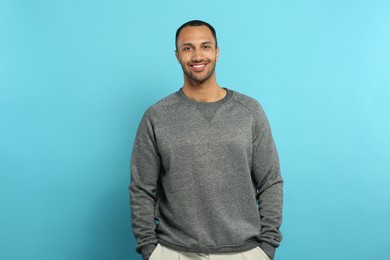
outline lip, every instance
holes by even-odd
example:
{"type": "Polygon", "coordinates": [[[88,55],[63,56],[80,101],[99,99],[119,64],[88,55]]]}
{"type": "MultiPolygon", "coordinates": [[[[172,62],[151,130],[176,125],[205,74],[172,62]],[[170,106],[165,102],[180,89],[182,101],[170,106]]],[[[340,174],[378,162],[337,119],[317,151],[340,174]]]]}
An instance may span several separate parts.
{"type": "Polygon", "coordinates": [[[203,71],[207,64],[208,63],[203,62],[205,63],[190,63],[189,65],[193,71],[194,71],[198,72],[203,71]]]}

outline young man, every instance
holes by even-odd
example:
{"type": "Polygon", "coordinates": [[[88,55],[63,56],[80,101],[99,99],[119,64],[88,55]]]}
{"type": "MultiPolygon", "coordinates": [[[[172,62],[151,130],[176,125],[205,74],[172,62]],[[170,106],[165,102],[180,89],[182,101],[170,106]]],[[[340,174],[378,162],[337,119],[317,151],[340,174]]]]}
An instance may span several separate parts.
{"type": "Polygon", "coordinates": [[[215,29],[207,23],[198,20],[185,23],[176,31],[176,57],[182,68],[184,75],[184,84],[182,88],[149,108],[145,113],[139,126],[132,153],[130,190],[133,230],[138,243],[136,250],[143,255],[143,260],[198,260],[202,259],[221,260],[261,260],[272,259],[281,239],[279,228],[282,220],[282,178],[280,174],[279,162],[268,122],[264,113],[258,102],[251,98],[229,89],[220,87],[216,81],[215,69],[219,54],[215,29]]]}

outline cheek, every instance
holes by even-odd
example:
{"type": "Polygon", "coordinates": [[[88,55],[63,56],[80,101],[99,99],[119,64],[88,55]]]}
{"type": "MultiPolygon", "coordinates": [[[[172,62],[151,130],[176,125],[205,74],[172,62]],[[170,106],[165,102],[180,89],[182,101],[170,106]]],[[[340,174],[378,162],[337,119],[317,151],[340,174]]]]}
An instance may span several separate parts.
{"type": "Polygon", "coordinates": [[[217,48],[215,54],[215,60],[217,61],[219,57],[219,48],[217,48]]]}
{"type": "Polygon", "coordinates": [[[189,56],[190,55],[182,54],[180,55],[178,55],[177,58],[180,63],[186,63],[189,59],[188,55],[189,56]]]}
{"type": "Polygon", "coordinates": [[[183,64],[183,58],[180,56],[176,55],[176,58],[179,64],[183,64]]]}

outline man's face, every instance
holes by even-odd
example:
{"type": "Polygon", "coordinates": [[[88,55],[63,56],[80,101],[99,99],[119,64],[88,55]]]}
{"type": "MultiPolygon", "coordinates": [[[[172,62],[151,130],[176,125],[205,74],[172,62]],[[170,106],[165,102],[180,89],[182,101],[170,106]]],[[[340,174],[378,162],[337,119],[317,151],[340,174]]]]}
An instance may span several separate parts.
{"type": "Polygon", "coordinates": [[[177,39],[177,49],[176,56],[183,70],[185,78],[198,83],[202,83],[210,79],[214,74],[216,63],[219,53],[219,48],[216,48],[215,40],[209,28],[205,26],[187,26],[182,29],[177,39]]]}

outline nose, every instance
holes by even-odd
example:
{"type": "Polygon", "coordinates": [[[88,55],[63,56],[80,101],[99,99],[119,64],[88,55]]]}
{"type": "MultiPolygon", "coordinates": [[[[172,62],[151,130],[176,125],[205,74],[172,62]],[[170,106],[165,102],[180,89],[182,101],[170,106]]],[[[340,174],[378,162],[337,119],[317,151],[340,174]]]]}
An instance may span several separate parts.
{"type": "Polygon", "coordinates": [[[195,48],[192,53],[192,61],[201,61],[203,56],[202,51],[201,49],[197,48],[195,48]]]}

